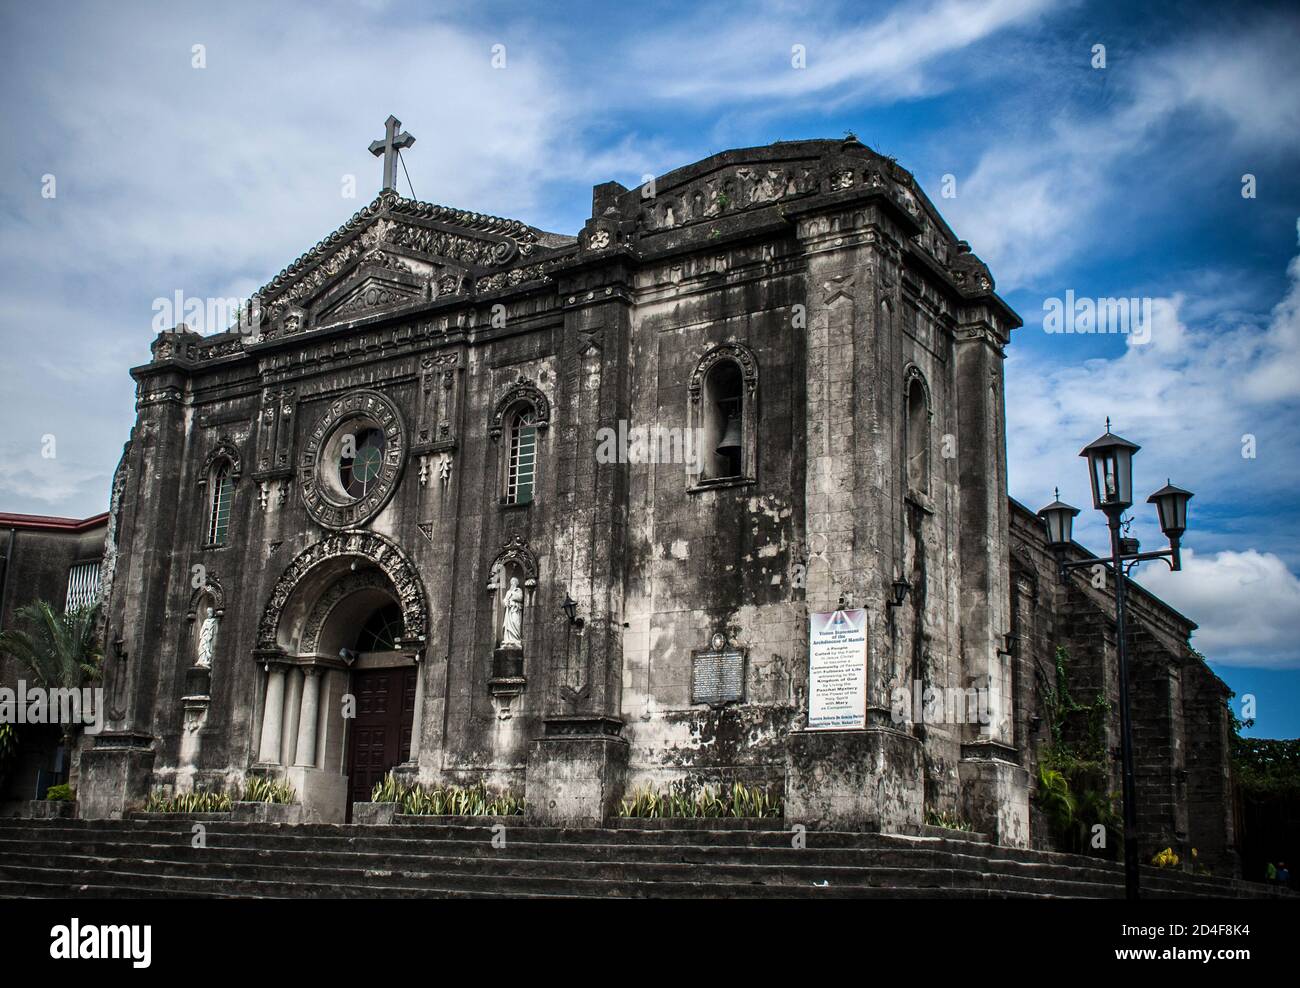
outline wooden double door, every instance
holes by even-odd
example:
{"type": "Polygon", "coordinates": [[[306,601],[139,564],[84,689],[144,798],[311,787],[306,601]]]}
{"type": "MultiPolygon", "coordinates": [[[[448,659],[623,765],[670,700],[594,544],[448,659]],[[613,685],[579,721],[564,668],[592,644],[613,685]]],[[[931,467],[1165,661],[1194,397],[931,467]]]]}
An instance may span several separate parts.
{"type": "Polygon", "coordinates": [[[349,817],[351,803],[370,801],[373,788],[391,769],[409,758],[412,744],[412,728],[416,694],[417,666],[354,670],[352,674],[352,692],[356,700],[355,716],[348,733],[349,817]]]}

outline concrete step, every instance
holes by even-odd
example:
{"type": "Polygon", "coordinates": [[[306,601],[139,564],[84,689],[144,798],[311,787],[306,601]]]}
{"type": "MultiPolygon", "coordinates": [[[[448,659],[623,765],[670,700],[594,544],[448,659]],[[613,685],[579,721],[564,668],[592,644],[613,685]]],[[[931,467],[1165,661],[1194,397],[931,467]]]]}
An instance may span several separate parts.
{"type": "Polygon", "coordinates": [[[332,860],[304,855],[289,860],[269,852],[245,852],[240,860],[216,860],[208,852],[192,848],[195,853],[164,858],[142,856],[134,851],[114,857],[89,854],[63,854],[10,860],[37,867],[74,869],[90,876],[137,867],[153,875],[248,880],[284,876],[315,885],[344,886],[378,886],[407,885],[414,881],[458,888],[496,888],[498,882],[513,883],[531,880],[584,880],[652,886],[670,884],[712,886],[815,886],[924,887],[935,889],[988,888],[1005,894],[1038,892],[1095,897],[1109,895],[1115,886],[1074,878],[1000,874],[982,871],[977,867],[821,866],[800,862],[785,866],[679,862],[559,861],[512,857],[507,852],[496,858],[420,857],[375,860],[373,856],[339,855],[332,860]]]}
{"type": "Polygon", "coordinates": [[[725,866],[797,869],[822,868],[893,868],[917,870],[966,870],[1013,878],[1113,884],[1109,871],[1053,863],[1005,860],[921,847],[851,848],[729,847],[698,845],[560,844],[513,839],[500,849],[485,840],[424,842],[392,839],[370,845],[364,851],[347,839],[301,838],[291,846],[265,847],[257,835],[242,834],[210,835],[206,848],[192,848],[187,835],[171,835],[156,842],[135,836],[118,841],[80,838],[72,840],[16,839],[8,834],[0,836],[0,859],[39,861],[68,855],[136,857],[161,860],[264,864],[270,861],[287,866],[302,867],[347,861],[359,861],[369,868],[396,868],[432,865],[441,860],[505,859],[542,862],[551,866],[597,863],[626,866],[669,863],[701,867],[725,866]]]}
{"type": "MultiPolygon", "coordinates": [[[[680,845],[739,847],[790,847],[793,839],[789,831],[712,830],[702,827],[638,830],[625,826],[610,829],[537,827],[523,824],[506,828],[508,841],[523,839],[537,843],[581,844],[680,845]]],[[[459,840],[488,841],[493,833],[489,826],[396,824],[387,826],[331,825],[287,825],[203,821],[210,844],[215,835],[239,833],[265,836],[268,846],[275,846],[278,839],[295,840],[308,837],[355,839],[359,848],[394,838],[421,841],[459,840]]],[[[992,845],[978,841],[839,831],[807,831],[804,836],[808,847],[845,849],[911,847],[955,851],[1003,860],[1050,861],[1073,867],[1100,867],[1122,875],[1121,865],[1096,858],[992,845]]],[[[72,836],[91,830],[106,835],[130,834],[189,835],[193,821],[179,815],[174,826],[158,824],[158,820],[100,821],[65,820],[41,822],[47,833],[72,836]]],[[[13,824],[32,821],[0,821],[0,836],[13,824]]]]}
{"type": "Polygon", "coordinates": [[[78,869],[0,865],[0,889],[33,885],[71,895],[83,892],[97,896],[101,890],[114,890],[116,894],[134,898],[139,890],[150,894],[287,898],[389,898],[398,897],[453,898],[516,897],[845,899],[872,898],[975,898],[1046,897],[1047,893],[1019,893],[987,888],[938,888],[930,886],[808,885],[721,884],[673,881],[652,883],[568,878],[524,878],[499,880],[443,875],[404,876],[390,884],[337,884],[305,880],[301,877],[250,879],[227,876],[218,878],[190,875],[161,877],[147,870],[103,870],[90,877],[78,869]]]}
{"type": "MultiPolygon", "coordinates": [[[[117,821],[0,820],[0,897],[39,895],[221,896],[318,897],[428,896],[445,897],[529,896],[834,898],[847,897],[1115,897],[1123,895],[1122,867],[1117,863],[1078,856],[1009,848],[953,838],[808,831],[806,848],[793,848],[789,831],[765,829],[712,829],[705,825],[672,827],[556,828],[522,824],[505,829],[506,846],[494,849],[492,827],[467,823],[403,823],[387,826],[254,824],[219,819],[205,821],[206,848],[190,846],[193,819],[152,817],[117,821]]],[[[1254,885],[1144,868],[1144,891],[1152,897],[1220,897],[1259,893],[1254,885]]]]}

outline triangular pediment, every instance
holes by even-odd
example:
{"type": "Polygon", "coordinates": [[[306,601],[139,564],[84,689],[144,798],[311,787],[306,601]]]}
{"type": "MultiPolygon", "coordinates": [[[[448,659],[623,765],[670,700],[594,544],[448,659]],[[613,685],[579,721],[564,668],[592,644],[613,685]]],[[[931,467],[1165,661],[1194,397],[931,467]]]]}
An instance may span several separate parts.
{"type": "Polygon", "coordinates": [[[464,291],[474,280],[529,262],[572,239],[548,234],[520,222],[401,198],[386,191],[261,289],[256,297],[266,317],[265,337],[286,335],[464,291]]]}
{"type": "Polygon", "coordinates": [[[325,325],[428,299],[430,279],[402,271],[389,271],[370,265],[364,265],[342,283],[328,290],[314,313],[314,325],[325,325]]]}

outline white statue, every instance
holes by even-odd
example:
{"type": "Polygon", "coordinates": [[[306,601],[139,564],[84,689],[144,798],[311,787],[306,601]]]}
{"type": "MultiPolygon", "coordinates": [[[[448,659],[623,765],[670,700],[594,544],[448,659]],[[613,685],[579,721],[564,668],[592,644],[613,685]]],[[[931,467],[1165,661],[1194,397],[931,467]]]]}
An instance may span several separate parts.
{"type": "Polygon", "coordinates": [[[500,648],[522,648],[522,610],[524,594],[517,577],[511,577],[509,587],[504,596],[504,613],[500,648]]]}
{"type": "Polygon", "coordinates": [[[215,646],[218,627],[218,618],[214,616],[213,608],[208,607],[200,628],[196,666],[200,668],[210,669],[215,646]]]}

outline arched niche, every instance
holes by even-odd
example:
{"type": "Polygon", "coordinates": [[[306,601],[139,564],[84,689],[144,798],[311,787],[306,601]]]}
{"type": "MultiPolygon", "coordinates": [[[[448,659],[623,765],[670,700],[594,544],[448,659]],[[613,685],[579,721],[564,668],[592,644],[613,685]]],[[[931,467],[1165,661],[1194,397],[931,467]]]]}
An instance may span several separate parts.
{"type": "Polygon", "coordinates": [[[519,536],[515,536],[505,543],[490,567],[488,580],[485,588],[493,606],[492,621],[493,647],[497,647],[501,642],[507,594],[510,589],[512,579],[517,579],[519,587],[524,591],[522,636],[525,642],[529,639],[531,631],[529,615],[534,602],[538,576],[538,563],[535,555],[525,541],[519,536]]]}
{"type": "Polygon", "coordinates": [[[200,586],[193,589],[188,603],[186,616],[187,628],[184,643],[185,658],[190,666],[199,662],[205,620],[210,609],[218,630],[226,608],[226,599],[224,590],[218,577],[210,571],[205,571],[200,586]]]}
{"type": "Polygon", "coordinates": [[[904,373],[904,447],[905,467],[908,489],[923,494],[930,494],[931,454],[931,400],[929,387],[922,372],[915,364],[909,364],[904,373]]]}
{"type": "Polygon", "coordinates": [[[690,377],[688,384],[688,428],[701,444],[700,474],[696,486],[754,481],[757,477],[758,381],[758,364],[753,352],[743,344],[731,342],[712,347],[703,356],[690,377]],[[720,453],[719,446],[725,435],[738,444],[720,453]]]}

